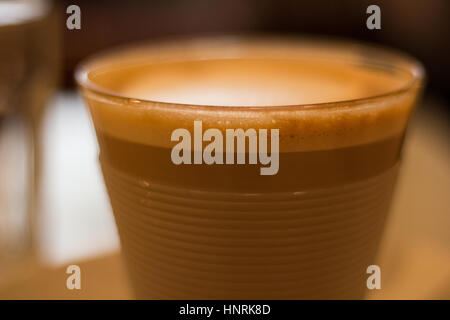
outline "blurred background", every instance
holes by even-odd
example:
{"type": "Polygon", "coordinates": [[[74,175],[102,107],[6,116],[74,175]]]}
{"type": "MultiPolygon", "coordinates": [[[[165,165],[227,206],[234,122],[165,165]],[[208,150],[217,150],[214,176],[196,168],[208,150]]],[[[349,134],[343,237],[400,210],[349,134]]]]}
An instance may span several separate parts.
{"type": "Polygon", "coordinates": [[[24,0],[8,1],[0,0],[0,298],[129,298],[129,290],[118,255],[119,243],[97,161],[97,147],[94,133],[84,106],[74,87],[73,72],[77,63],[93,53],[115,46],[144,41],[150,42],[183,37],[229,35],[273,35],[290,36],[313,35],[341,37],[381,44],[407,52],[423,63],[427,73],[427,84],[423,99],[415,112],[404,150],[404,162],[379,260],[383,276],[383,290],[373,294],[370,298],[437,298],[450,299],[450,193],[449,58],[450,2],[446,0],[385,1],[271,0],[161,0],[139,1],[102,0],[54,1],[24,0]],[[65,290],[65,268],[71,264],[83,265],[95,283],[76,292],[65,290]],[[377,4],[381,10],[381,30],[369,30],[366,26],[367,6],[377,4]],[[69,30],[66,26],[68,5],[78,5],[81,10],[81,29],[69,30]]]}

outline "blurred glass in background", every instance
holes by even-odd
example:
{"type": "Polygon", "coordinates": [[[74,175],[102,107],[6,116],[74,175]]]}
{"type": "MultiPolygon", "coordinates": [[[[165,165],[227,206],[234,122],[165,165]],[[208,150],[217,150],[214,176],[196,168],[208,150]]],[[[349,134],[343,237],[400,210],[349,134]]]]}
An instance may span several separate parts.
{"type": "Polygon", "coordinates": [[[42,164],[41,143],[41,125],[47,100],[56,87],[59,67],[59,45],[58,36],[59,32],[51,4],[43,0],[20,0],[2,1],[0,3],[0,199],[0,271],[4,276],[14,261],[25,258],[30,260],[34,255],[34,222],[38,213],[38,195],[42,164]]]}

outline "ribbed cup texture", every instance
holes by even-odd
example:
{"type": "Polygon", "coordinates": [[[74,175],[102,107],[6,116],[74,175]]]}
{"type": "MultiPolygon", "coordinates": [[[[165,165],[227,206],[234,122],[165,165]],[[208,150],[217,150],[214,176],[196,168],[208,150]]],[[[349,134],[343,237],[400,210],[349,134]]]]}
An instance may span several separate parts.
{"type": "Polygon", "coordinates": [[[137,298],[162,299],[327,299],[362,298],[366,287],[366,268],[373,263],[389,205],[397,170],[397,166],[382,174],[360,182],[323,189],[276,193],[228,193],[191,190],[159,184],[123,173],[103,162],[102,167],[120,236],[123,253],[137,298]]]}

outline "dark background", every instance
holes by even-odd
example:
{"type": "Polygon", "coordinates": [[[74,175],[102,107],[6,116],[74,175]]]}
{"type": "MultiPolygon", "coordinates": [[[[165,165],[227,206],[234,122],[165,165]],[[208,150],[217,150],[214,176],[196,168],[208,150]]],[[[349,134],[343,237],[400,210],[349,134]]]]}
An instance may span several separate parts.
{"type": "Polygon", "coordinates": [[[383,1],[351,0],[277,0],[150,0],[146,1],[134,0],[63,0],[56,2],[63,18],[68,16],[65,12],[67,5],[76,4],[81,7],[81,30],[68,30],[65,26],[65,19],[61,20],[63,31],[63,77],[65,86],[73,86],[73,68],[80,60],[99,50],[121,44],[140,41],[156,41],[168,38],[202,35],[244,34],[297,35],[326,35],[342,37],[377,43],[402,50],[414,56],[423,63],[427,72],[427,82],[426,99],[432,97],[442,109],[448,109],[450,70],[448,60],[450,56],[448,30],[450,30],[450,0],[387,0],[383,1]],[[381,7],[381,30],[369,30],[366,26],[366,8],[373,3],[381,7]]]}

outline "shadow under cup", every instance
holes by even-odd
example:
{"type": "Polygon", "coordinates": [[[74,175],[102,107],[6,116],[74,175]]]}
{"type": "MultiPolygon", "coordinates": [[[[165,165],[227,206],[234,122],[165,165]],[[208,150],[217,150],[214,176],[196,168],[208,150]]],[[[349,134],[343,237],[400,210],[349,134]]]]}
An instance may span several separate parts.
{"type": "MultiPolygon", "coordinates": [[[[423,72],[419,64],[406,56],[379,48],[343,42],[230,39],[194,41],[133,48],[109,53],[90,60],[78,69],[77,79],[90,111],[100,146],[100,161],[120,237],[123,254],[137,298],[200,299],[324,299],[362,298],[367,288],[367,267],[373,264],[384,226],[396,178],[407,122],[422,84],[423,72]],[[172,149],[179,141],[171,141],[173,131],[180,128],[188,130],[193,140],[203,135],[194,132],[194,121],[201,121],[202,130],[214,129],[226,139],[226,129],[268,129],[270,141],[273,129],[279,129],[279,169],[274,175],[260,175],[261,163],[249,164],[249,137],[245,148],[246,164],[194,164],[173,164],[172,149]],[[169,95],[167,100],[131,94],[126,87],[130,85],[169,95]]],[[[223,159],[227,157],[217,149],[215,155],[223,159]]],[[[202,149],[210,143],[203,140],[202,149]]]]}

